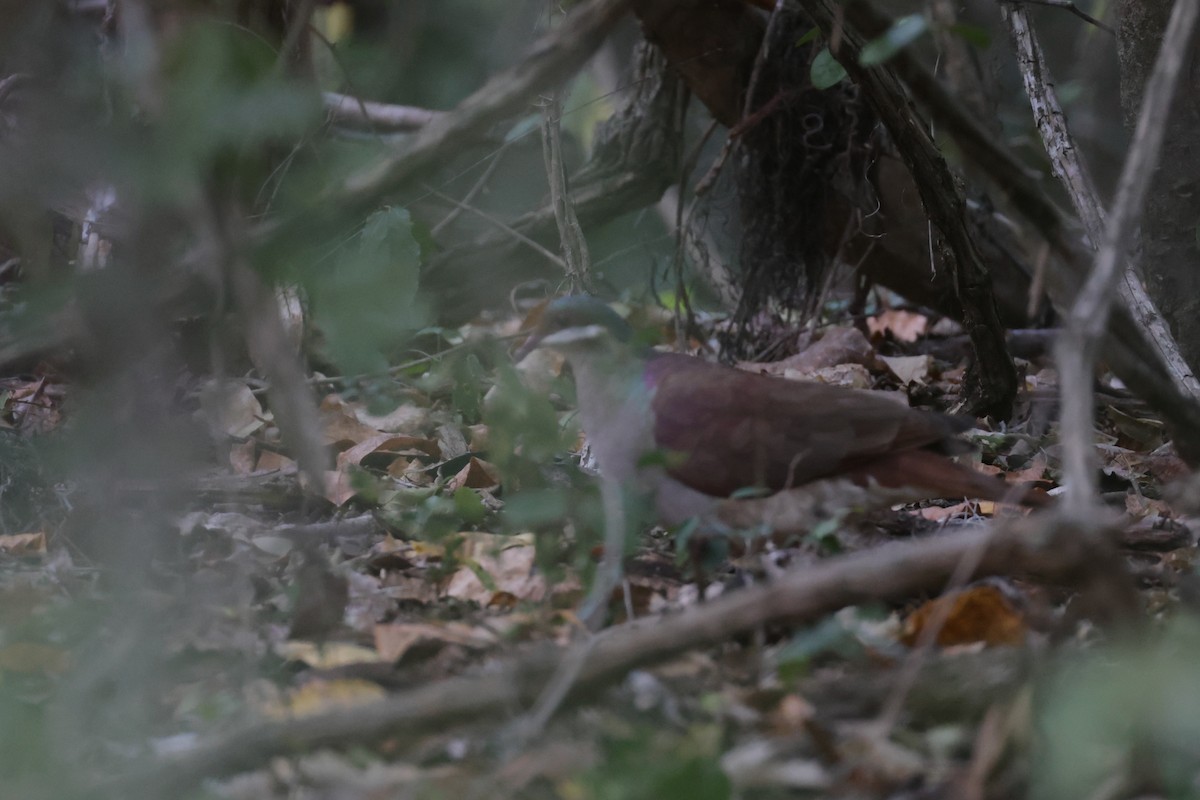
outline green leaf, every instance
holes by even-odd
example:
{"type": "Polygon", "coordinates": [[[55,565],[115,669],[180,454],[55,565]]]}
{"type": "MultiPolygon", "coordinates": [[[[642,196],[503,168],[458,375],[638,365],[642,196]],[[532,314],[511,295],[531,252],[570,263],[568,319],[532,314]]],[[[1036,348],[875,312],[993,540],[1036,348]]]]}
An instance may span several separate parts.
{"type": "Polygon", "coordinates": [[[991,46],[991,36],[986,30],[980,27],[966,24],[956,24],[949,27],[949,31],[972,45],[980,49],[985,49],[991,46]]]}
{"type": "Polygon", "coordinates": [[[470,488],[463,487],[454,492],[453,499],[456,513],[465,523],[476,524],[482,522],[486,515],[486,509],[479,494],[470,488]]]}
{"type": "Polygon", "coordinates": [[[814,58],[810,71],[810,77],[813,87],[822,90],[834,86],[846,77],[847,73],[840,63],[836,60],[828,48],[824,48],[814,58]]]}
{"type": "Polygon", "coordinates": [[[864,66],[871,66],[880,64],[891,58],[925,32],[928,28],[928,22],[922,14],[913,14],[898,19],[886,33],[866,44],[860,54],[859,63],[864,66]]]}
{"type": "Polygon", "coordinates": [[[817,545],[824,554],[840,552],[842,546],[838,534],[845,514],[835,514],[834,516],[819,523],[808,533],[807,540],[817,545]]]}
{"type": "Polygon", "coordinates": [[[780,675],[787,681],[793,681],[806,674],[814,661],[824,655],[838,655],[847,659],[854,659],[862,654],[864,648],[855,635],[838,617],[829,617],[813,627],[797,632],[792,640],[781,649],[777,656],[780,675]]]}
{"type": "Polygon", "coordinates": [[[312,268],[306,281],[318,328],[324,334],[332,360],[348,373],[375,372],[386,368],[389,354],[406,340],[411,331],[424,324],[425,308],[419,294],[420,249],[412,234],[412,222],[406,209],[387,208],[370,215],[358,237],[357,246],[334,265],[318,264],[312,268]]]}
{"type": "Polygon", "coordinates": [[[799,47],[814,41],[819,36],[820,32],[819,28],[814,26],[796,41],[795,46],[799,47]]]}
{"type": "MultiPolygon", "coordinates": [[[[150,156],[146,177],[148,186],[178,191],[181,180],[209,180],[208,171],[216,158],[231,159],[238,153],[253,151],[253,146],[278,139],[294,139],[320,120],[320,109],[314,93],[274,73],[275,54],[261,38],[237,27],[209,22],[193,23],[165,49],[163,59],[164,85],[160,135],[140,157],[150,156]]],[[[242,174],[243,181],[266,177],[242,174]]]]}
{"type": "Polygon", "coordinates": [[[731,499],[749,499],[766,497],[771,494],[771,491],[765,487],[759,486],[747,486],[735,490],[731,496],[731,499]]]}
{"type": "Polygon", "coordinates": [[[565,490],[556,488],[552,489],[524,490],[506,499],[503,513],[508,523],[515,529],[526,529],[565,519],[568,515],[567,499],[565,490]]]}

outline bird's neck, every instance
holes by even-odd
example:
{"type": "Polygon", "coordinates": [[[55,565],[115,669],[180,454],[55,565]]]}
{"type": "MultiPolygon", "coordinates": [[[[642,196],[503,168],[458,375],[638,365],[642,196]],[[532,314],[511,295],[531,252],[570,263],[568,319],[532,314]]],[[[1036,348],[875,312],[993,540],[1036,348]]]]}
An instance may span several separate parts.
{"type": "Polygon", "coordinates": [[[641,457],[654,449],[653,418],[651,411],[651,392],[644,379],[644,361],[628,347],[615,345],[609,348],[568,357],[574,371],[580,420],[602,473],[622,483],[634,480],[641,457]]]}

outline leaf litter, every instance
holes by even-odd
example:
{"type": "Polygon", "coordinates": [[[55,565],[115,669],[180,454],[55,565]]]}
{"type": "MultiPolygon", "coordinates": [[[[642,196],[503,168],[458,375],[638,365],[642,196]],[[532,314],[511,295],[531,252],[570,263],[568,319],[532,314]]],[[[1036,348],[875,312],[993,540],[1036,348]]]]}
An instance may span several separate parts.
{"type": "MultiPolygon", "coordinates": [[[[183,658],[157,682],[152,704],[170,736],[218,737],[229,724],[369,708],[401,687],[432,685],[452,675],[485,674],[505,659],[539,645],[561,646],[580,635],[573,613],[597,564],[597,504],[591,479],[580,473],[571,390],[560,359],[540,354],[515,368],[537,397],[552,397],[560,441],[549,445],[509,431],[498,376],[474,386],[482,416],[457,414],[438,375],[393,410],[370,409],[354,394],[327,393],[321,402],[322,435],[337,457],[324,493],[283,508],[255,500],[195,507],[180,524],[178,572],[207,596],[165,633],[164,649],[183,658]],[[510,527],[504,505],[540,482],[570,496],[565,515],[510,527]],[[237,668],[197,672],[190,663],[208,659],[237,668]],[[532,466],[526,457],[565,446],[567,450],[532,466]]],[[[1094,622],[1072,611],[1072,592],[1012,578],[954,585],[943,595],[849,608],[814,626],[766,628],[750,639],[692,651],[619,680],[590,706],[567,708],[511,761],[495,756],[506,719],[471,720],[453,735],[430,733],[400,747],[381,737],[370,755],[300,754],[287,770],[277,765],[210,785],[217,796],[277,796],[324,781],[390,791],[418,787],[430,797],[491,780],[527,796],[596,797],[641,790],[621,782],[646,773],[680,785],[726,785],[742,792],[796,791],[837,796],[890,796],[915,782],[944,786],[1001,786],[1024,775],[1023,760],[1001,755],[1026,749],[1034,716],[1026,709],[1032,678],[1018,654],[1043,652],[1053,638],[1086,645],[1096,638],[1094,622]],[[926,638],[933,646],[906,699],[899,728],[880,734],[875,715],[894,693],[897,672],[926,638]]],[[[627,565],[628,583],[611,597],[612,624],[677,613],[708,597],[771,580],[781,569],[950,527],[979,525],[980,517],[1014,513],[990,503],[934,502],[834,521],[820,538],[758,539],[700,569],[664,530],[643,531],[627,565]]],[[[72,563],[70,541],[51,527],[0,533],[0,588],[7,606],[0,645],[0,678],[25,687],[36,706],[80,663],[79,644],[55,624],[55,614],[79,600],[106,602],[88,567],[72,563]]],[[[1163,481],[1185,473],[1158,420],[1142,408],[1126,406],[1101,416],[1097,449],[1108,489],[1144,525],[1125,534],[1128,551],[1141,554],[1141,580],[1156,609],[1197,563],[1190,519],[1163,494],[1163,481]]],[[[855,327],[830,327],[815,343],[783,362],[740,365],[786,379],[816,379],[890,394],[902,403],[943,408],[958,390],[962,366],[905,350],[938,328],[921,313],[890,310],[866,322],[873,340],[890,343],[885,356],[855,327]]],[[[198,411],[228,457],[214,463],[231,477],[273,474],[299,481],[270,415],[245,382],[227,381],[202,391],[198,411]]],[[[983,453],[978,469],[1053,491],[1059,470],[1056,430],[1025,425],[972,431],[983,453]]],[[[30,382],[5,381],[3,424],[25,436],[45,436],[62,424],[61,399],[73,389],[44,376],[30,382]],[[20,404],[30,398],[46,400],[36,414],[20,404]]],[[[1029,367],[1028,395],[1054,383],[1053,371],[1029,367]]],[[[516,321],[505,318],[494,330],[511,332],[516,321]]]]}

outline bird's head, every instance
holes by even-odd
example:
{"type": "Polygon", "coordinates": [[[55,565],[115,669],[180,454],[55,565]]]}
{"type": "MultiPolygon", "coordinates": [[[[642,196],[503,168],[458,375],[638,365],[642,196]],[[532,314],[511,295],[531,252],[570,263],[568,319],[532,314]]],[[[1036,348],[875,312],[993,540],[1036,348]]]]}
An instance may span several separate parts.
{"type": "Polygon", "coordinates": [[[577,355],[606,350],[620,343],[627,343],[633,334],[630,326],[610,307],[597,299],[587,296],[568,296],[556,299],[547,305],[529,337],[516,354],[517,362],[537,347],[553,348],[568,356],[577,355]]]}

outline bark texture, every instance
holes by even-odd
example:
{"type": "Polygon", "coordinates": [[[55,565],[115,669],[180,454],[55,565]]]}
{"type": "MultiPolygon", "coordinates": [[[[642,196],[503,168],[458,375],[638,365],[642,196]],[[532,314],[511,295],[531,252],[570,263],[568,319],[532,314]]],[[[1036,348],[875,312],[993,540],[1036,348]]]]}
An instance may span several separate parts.
{"type": "MultiPolygon", "coordinates": [[[[1194,44],[1169,118],[1160,167],[1154,175],[1142,222],[1140,264],[1148,291],[1165,316],[1191,369],[1200,371],[1200,64],[1194,44]]],[[[1121,70],[1121,99],[1127,128],[1133,128],[1147,77],[1153,65],[1172,6],[1172,0],[1120,0],[1117,5],[1119,24],[1119,51],[1121,70]]]]}

